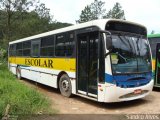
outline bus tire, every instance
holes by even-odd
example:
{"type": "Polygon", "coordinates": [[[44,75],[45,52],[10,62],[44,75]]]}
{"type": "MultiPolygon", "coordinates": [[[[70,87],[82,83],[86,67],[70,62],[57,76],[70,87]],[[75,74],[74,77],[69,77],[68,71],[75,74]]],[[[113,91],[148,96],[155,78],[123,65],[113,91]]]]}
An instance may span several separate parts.
{"type": "Polygon", "coordinates": [[[20,81],[22,79],[21,74],[21,68],[18,66],[16,69],[16,76],[20,81]]]}
{"type": "Polygon", "coordinates": [[[71,97],[72,93],[72,88],[71,84],[70,79],[67,74],[63,74],[60,78],[59,83],[59,88],[62,95],[66,97],[71,97]]]}

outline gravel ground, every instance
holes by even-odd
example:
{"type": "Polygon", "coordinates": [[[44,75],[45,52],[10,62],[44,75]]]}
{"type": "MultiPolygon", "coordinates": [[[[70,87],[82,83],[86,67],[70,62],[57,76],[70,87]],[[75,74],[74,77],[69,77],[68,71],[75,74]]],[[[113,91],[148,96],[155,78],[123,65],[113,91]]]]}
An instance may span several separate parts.
{"type": "Polygon", "coordinates": [[[74,96],[71,98],[67,98],[62,96],[58,90],[56,89],[32,82],[31,82],[27,80],[22,80],[23,83],[26,84],[31,87],[34,87],[42,93],[46,95],[52,102],[52,107],[58,109],[60,114],[160,114],[160,89],[159,91],[155,91],[155,90],[149,95],[146,97],[142,99],[132,101],[116,103],[100,103],[90,100],[78,96],[74,96]]]}

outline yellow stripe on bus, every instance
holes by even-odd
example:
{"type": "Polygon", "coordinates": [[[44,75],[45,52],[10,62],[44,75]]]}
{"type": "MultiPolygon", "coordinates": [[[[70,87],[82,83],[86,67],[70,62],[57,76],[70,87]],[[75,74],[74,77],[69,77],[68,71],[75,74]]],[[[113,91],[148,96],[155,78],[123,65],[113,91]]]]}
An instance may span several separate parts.
{"type": "Polygon", "coordinates": [[[152,59],[152,70],[155,71],[156,63],[155,59],[152,59]]]}
{"type": "Polygon", "coordinates": [[[17,64],[18,65],[33,66],[44,68],[54,69],[59,70],[66,71],[75,72],[76,70],[76,59],[74,58],[29,58],[13,57],[9,57],[9,63],[17,64]]]}

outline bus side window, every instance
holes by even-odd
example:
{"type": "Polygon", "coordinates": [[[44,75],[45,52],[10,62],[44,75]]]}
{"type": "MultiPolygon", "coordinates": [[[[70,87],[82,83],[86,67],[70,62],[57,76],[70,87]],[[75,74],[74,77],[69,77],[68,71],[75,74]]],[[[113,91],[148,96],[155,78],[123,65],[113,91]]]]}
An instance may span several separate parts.
{"type": "Polygon", "coordinates": [[[16,45],[16,56],[23,56],[23,46],[22,42],[18,43],[16,45]]]}
{"type": "Polygon", "coordinates": [[[65,38],[65,34],[63,33],[64,34],[60,34],[56,35],[55,49],[55,56],[65,56],[65,44],[64,46],[65,38]]]}
{"type": "Polygon", "coordinates": [[[16,44],[11,44],[9,47],[9,56],[11,57],[16,56],[16,44]]]}
{"type": "Polygon", "coordinates": [[[74,40],[75,36],[74,38],[74,32],[68,32],[67,35],[67,39],[65,43],[66,49],[65,48],[66,53],[65,51],[66,56],[68,56],[68,57],[73,55],[73,53],[75,45],[75,38],[74,40]]]}
{"type": "Polygon", "coordinates": [[[50,35],[52,36],[49,36],[41,38],[41,46],[40,51],[41,57],[53,57],[54,55],[54,35],[50,35]]]}
{"type": "Polygon", "coordinates": [[[23,43],[23,56],[28,56],[28,58],[31,54],[31,41],[26,41],[24,42],[23,43]]]}
{"type": "Polygon", "coordinates": [[[34,40],[33,39],[31,48],[32,50],[32,57],[39,57],[40,55],[40,40],[34,40]]]}
{"type": "Polygon", "coordinates": [[[56,35],[55,50],[55,54],[56,56],[67,57],[71,57],[73,53],[73,50],[75,45],[74,36],[74,32],[67,32],[69,33],[64,33],[56,35]]]}

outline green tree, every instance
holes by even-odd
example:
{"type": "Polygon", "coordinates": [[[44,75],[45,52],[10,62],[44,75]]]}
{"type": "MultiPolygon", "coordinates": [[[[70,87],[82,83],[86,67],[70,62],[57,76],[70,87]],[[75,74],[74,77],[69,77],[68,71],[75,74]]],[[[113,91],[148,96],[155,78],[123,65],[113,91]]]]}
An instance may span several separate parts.
{"type": "Polygon", "coordinates": [[[93,20],[99,19],[103,17],[105,13],[106,10],[103,8],[105,3],[105,2],[100,1],[98,0],[94,0],[94,2],[89,5],[88,5],[84,8],[85,9],[81,11],[81,14],[79,20],[75,21],[78,23],[81,23],[93,20]]]}
{"type": "Polygon", "coordinates": [[[26,12],[25,15],[24,15],[22,20],[20,22],[19,20],[15,21],[13,26],[18,26],[14,28],[14,31],[12,31],[12,40],[14,40],[30,36],[41,33],[45,31],[48,31],[49,22],[48,19],[41,18],[35,11],[30,11],[32,12],[26,12]]]}
{"type": "Polygon", "coordinates": [[[39,16],[41,19],[46,19],[50,22],[52,20],[52,16],[50,14],[50,9],[46,8],[46,7],[44,3],[40,3],[40,4],[36,6],[35,11],[39,16]]]}
{"type": "Polygon", "coordinates": [[[81,11],[80,19],[75,22],[80,23],[81,23],[89,21],[94,20],[93,12],[91,10],[90,6],[87,5],[84,9],[84,10],[81,11]]]}
{"type": "Polygon", "coordinates": [[[1,33],[3,34],[3,43],[6,44],[11,40],[12,33],[10,33],[14,30],[12,30],[14,22],[16,21],[14,20],[20,19],[21,15],[22,17],[22,13],[23,13],[29,9],[29,6],[30,8],[33,4],[33,0],[0,0],[0,9],[3,16],[4,21],[1,23],[4,25],[1,25],[3,29],[1,33]]]}
{"type": "Polygon", "coordinates": [[[120,19],[125,20],[125,14],[123,9],[122,11],[122,5],[121,7],[120,3],[117,2],[111,10],[109,10],[109,12],[102,18],[109,18],[120,19]]]}
{"type": "Polygon", "coordinates": [[[40,3],[35,0],[0,0],[0,35],[1,43],[7,45],[8,42],[10,41],[24,37],[25,37],[36,34],[46,31],[48,31],[50,27],[49,25],[52,19],[52,18],[50,15],[50,10],[44,6],[46,5],[41,3],[40,3]],[[29,9],[32,8],[32,11],[29,9]],[[30,11],[32,12],[29,12],[30,11]]]}
{"type": "Polygon", "coordinates": [[[41,33],[56,29],[72,25],[67,23],[62,23],[55,21],[53,21],[53,16],[50,15],[50,10],[47,8],[46,8],[45,4],[37,2],[36,0],[35,1],[29,0],[0,0],[0,47],[6,49],[7,45],[8,47],[8,42],[11,41],[26,37],[41,33]]]}
{"type": "Polygon", "coordinates": [[[105,13],[106,9],[103,8],[105,4],[106,3],[98,0],[94,0],[93,4],[92,2],[90,6],[93,16],[93,19],[99,19],[103,17],[105,13]]]}

